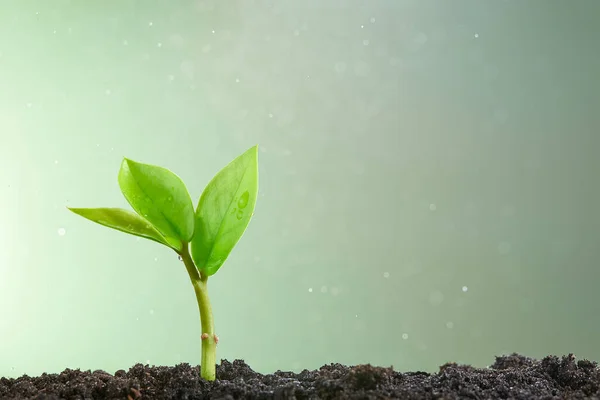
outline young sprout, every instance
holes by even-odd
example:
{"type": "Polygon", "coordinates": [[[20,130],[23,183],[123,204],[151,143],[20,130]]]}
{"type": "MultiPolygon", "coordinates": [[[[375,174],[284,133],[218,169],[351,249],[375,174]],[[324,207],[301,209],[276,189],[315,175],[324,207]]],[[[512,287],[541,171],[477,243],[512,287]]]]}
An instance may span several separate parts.
{"type": "Polygon", "coordinates": [[[73,212],[99,224],[160,243],[174,250],[185,265],[195,291],[201,319],[201,377],[212,382],[216,377],[216,346],[218,338],[214,331],[213,316],[207,290],[207,279],[217,272],[243,234],[254,212],[258,189],[258,146],[254,146],[238,157],[216,174],[203,191],[195,211],[189,194],[182,180],[172,172],[162,167],[140,163],[124,158],[118,176],[118,183],[123,194],[136,213],[124,209],[112,208],[67,208],[73,212]]]}

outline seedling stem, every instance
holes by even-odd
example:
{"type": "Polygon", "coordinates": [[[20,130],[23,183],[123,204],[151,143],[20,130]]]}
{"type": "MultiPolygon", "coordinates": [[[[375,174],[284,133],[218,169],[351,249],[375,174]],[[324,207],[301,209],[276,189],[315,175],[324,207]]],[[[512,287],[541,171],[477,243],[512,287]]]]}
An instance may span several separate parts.
{"type": "Polygon", "coordinates": [[[194,289],[200,314],[201,330],[201,377],[210,381],[215,380],[216,376],[216,343],[214,329],[214,322],[210,300],[208,294],[207,286],[208,276],[202,274],[194,264],[189,252],[187,243],[184,243],[182,250],[179,254],[183,261],[187,270],[194,289]]]}

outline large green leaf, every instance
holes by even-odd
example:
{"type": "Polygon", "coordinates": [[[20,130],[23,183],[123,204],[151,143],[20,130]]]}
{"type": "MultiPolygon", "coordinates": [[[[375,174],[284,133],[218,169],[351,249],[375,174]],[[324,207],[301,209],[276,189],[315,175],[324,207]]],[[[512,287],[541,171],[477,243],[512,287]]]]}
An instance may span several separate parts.
{"type": "Polygon", "coordinates": [[[151,223],[170,243],[179,242],[174,248],[179,251],[182,247],[182,242],[189,242],[194,234],[194,211],[192,201],[183,181],[174,173],[163,167],[140,163],[124,158],[119,172],[118,181],[122,192],[129,203],[136,212],[151,223]]]}
{"type": "Polygon", "coordinates": [[[149,222],[141,217],[137,214],[131,211],[118,208],[76,208],[66,207],[71,211],[87,219],[107,227],[111,228],[133,235],[152,240],[170,247],[176,246],[178,242],[170,244],[149,222]]]}
{"type": "Polygon", "coordinates": [[[254,146],[238,157],[218,173],[209,183],[200,197],[196,210],[196,232],[191,243],[191,255],[198,269],[209,276],[217,272],[243,234],[253,214],[258,191],[258,146],[254,146]]]}

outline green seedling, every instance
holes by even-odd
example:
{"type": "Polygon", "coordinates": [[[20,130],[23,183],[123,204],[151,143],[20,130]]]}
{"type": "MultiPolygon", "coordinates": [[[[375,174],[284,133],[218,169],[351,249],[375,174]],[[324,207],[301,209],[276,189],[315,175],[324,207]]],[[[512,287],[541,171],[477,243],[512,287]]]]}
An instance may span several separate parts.
{"type": "Polygon", "coordinates": [[[214,176],[204,190],[194,211],[191,198],[182,180],[171,171],[162,167],[140,163],[124,158],[118,175],[118,183],[123,194],[136,213],[120,208],[67,208],[73,212],[96,223],[130,234],[158,242],[174,250],[185,265],[194,289],[200,313],[201,327],[201,377],[212,382],[216,377],[216,347],[218,339],[214,331],[214,322],[207,289],[207,278],[217,272],[243,234],[254,212],[258,189],[258,146],[254,146],[238,157],[214,176]]]}

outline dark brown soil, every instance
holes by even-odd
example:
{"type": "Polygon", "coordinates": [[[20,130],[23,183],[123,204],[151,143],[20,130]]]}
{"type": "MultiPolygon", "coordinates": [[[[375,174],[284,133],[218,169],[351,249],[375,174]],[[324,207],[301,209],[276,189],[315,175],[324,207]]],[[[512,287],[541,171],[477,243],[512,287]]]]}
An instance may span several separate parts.
{"type": "Polygon", "coordinates": [[[67,369],[59,374],[44,374],[40,377],[0,378],[0,399],[202,399],[528,399],[600,399],[600,371],[594,361],[575,361],[573,355],[561,357],[549,356],[540,361],[514,354],[496,358],[496,362],[489,368],[481,369],[449,363],[441,366],[439,372],[432,374],[421,372],[396,372],[391,369],[364,365],[351,367],[338,364],[325,365],[316,371],[305,370],[301,373],[281,372],[265,375],[254,372],[241,359],[233,362],[223,361],[217,367],[217,382],[207,382],[198,378],[198,367],[182,364],[172,367],[150,367],[138,364],[127,372],[121,370],[112,375],[102,371],[83,371],[67,369]]]}

